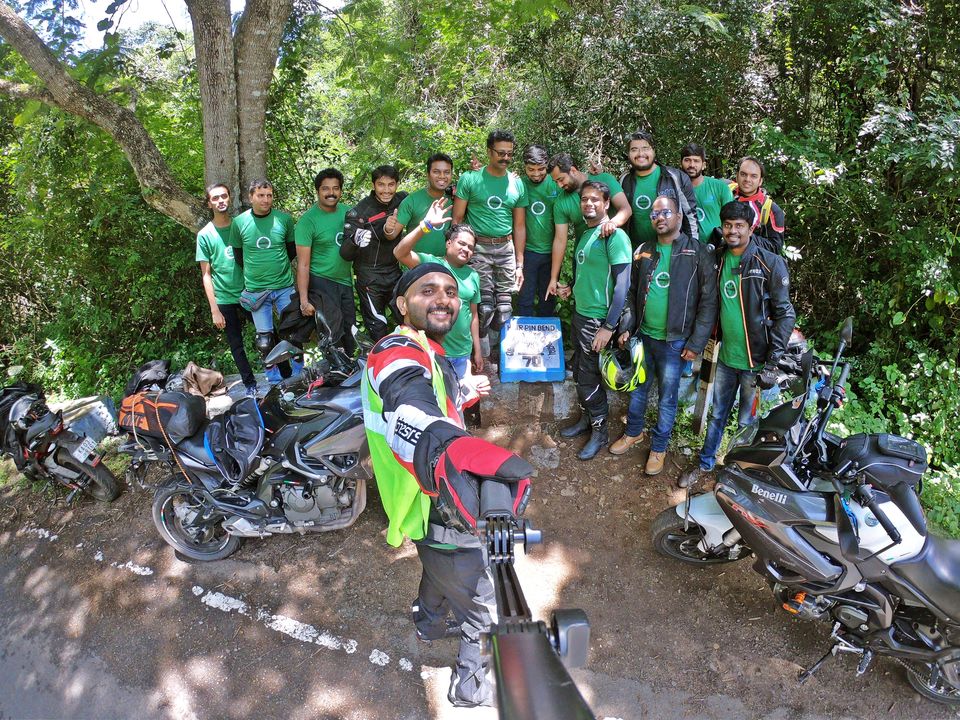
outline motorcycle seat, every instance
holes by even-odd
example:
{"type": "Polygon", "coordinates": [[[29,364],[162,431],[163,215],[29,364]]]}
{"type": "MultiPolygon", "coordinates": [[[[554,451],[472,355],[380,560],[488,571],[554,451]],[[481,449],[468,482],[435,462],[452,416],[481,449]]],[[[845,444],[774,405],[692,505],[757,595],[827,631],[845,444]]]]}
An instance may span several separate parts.
{"type": "Polygon", "coordinates": [[[35,440],[59,426],[62,422],[62,411],[57,411],[56,413],[48,411],[46,414],[34,422],[27,430],[25,436],[25,444],[29,448],[35,440]]]}
{"type": "Polygon", "coordinates": [[[954,620],[960,619],[960,541],[928,535],[921,552],[913,558],[894,564],[891,569],[922,593],[945,615],[954,620]]]}
{"type": "Polygon", "coordinates": [[[204,426],[191,436],[186,438],[175,444],[176,452],[186,455],[196,462],[207,467],[215,467],[215,464],[205,444],[205,437],[206,423],[204,426]]]}

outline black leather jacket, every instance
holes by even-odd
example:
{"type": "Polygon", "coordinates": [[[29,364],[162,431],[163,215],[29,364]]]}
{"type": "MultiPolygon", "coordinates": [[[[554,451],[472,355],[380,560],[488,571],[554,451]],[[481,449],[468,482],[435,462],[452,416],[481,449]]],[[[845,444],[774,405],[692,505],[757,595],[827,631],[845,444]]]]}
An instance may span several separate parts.
{"type": "MultiPolygon", "coordinates": [[[[740,294],[747,341],[747,351],[751,366],[775,363],[786,350],[796,319],[795,311],[789,299],[789,274],[785,260],[770,248],[768,241],[753,234],[750,243],[741,258],[738,270],[741,278],[740,294]]],[[[728,249],[723,245],[717,249],[717,279],[722,268],[728,249]]],[[[718,322],[715,334],[719,339],[722,333],[718,322]]]]}
{"type": "MultiPolygon", "coordinates": [[[[672,243],[670,266],[670,286],[668,292],[667,341],[686,340],[685,348],[698,354],[702,352],[717,321],[718,304],[717,267],[713,249],[682,233],[672,243]]],[[[626,312],[620,329],[638,333],[642,322],[649,283],[660,259],[657,241],[643,243],[635,252],[626,312]]]]}

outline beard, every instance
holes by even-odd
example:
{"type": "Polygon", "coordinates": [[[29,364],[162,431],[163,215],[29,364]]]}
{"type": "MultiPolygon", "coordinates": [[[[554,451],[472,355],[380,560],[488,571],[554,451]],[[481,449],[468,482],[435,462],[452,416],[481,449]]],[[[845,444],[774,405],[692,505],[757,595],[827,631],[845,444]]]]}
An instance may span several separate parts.
{"type": "Polygon", "coordinates": [[[428,337],[438,342],[442,340],[447,333],[451,330],[456,318],[456,313],[451,309],[434,306],[428,309],[424,319],[424,331],[428,337]],[[432,314],[436,312],[441,312],[448,313],[447,319],[438,319],[432,314]]]}

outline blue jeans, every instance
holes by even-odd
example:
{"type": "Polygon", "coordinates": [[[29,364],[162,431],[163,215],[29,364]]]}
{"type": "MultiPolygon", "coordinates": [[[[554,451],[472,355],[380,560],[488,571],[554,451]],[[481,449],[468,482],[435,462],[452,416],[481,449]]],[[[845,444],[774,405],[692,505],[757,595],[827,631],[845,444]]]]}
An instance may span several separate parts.
{"type": "Polygon", "coordinates": [[[453,368],[458,380],[463,380],[467,374],[470,357],[468,356],[464,356],[462,357],[447,357],[448,360],[453,368]]]}
{"type": "Polygon", "coordinates": [[[551,253],[543,254],[525,250],[524,255],[524,280],[518,295],[518,315],[524,316],[555,317],[555,296],[544,299],[550,280],[552,257],[551,253]],[[536,311],[533,309],[536,303],[536,311]]]}
{"type": "Polygon", "coordinates": [[[626,435],[636,437],[643,432],[649,392],[655,375],[657,379],[659,397],[658,420],[651,436],[651,452],[666,452],[675,421],[678,403],[678,391],[682,361],[681,354],[685,345],[685,340],[663,341],[641,334],[643,344],[646,381],[631,393],[628,409],[626,435]]]}
{"type": "Polygon", "coordinates": [[[718,450],[735,401],[739,394],[739,404],[738,425],[743,427],[756,421],[755,405],[757,372],[734,369],[718,361],[714,383],[711,415],[703,447],[700,454],[700,469],[708,471],[712,470],[716,463],[716,454],[718,450]]]}
{"type": "MultiPolygon", "coordinates": [[[[290,303],[294,290],[294,285],[286,288],[272,291],[259,308],[251,313],[254,324],[258,333],[272,332],[274,328],[274,313],[279,316],[290,303]]],[[[265,374],[270,384],[276,384],[282,379],[280,369],[276,367],[266,368],[265,374]]],[[[303,368],[303,364],[291,358],[290,363],[293,376],[299,375],[303,368]]]]}

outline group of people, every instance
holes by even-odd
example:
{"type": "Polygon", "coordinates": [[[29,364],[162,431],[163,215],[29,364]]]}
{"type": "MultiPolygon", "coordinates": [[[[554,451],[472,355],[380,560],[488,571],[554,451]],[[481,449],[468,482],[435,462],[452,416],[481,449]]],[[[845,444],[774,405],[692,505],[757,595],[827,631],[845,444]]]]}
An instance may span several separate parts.
{"type": "MultiPolygon", "coordinates": [[[[466,442],[465,407],[490,390],[482,372],[497,334],[513,314],[515,293],[519,315],[554,316],[557,301],[572,298],[573,375],[581,410],[578,420],[559,432],[567,438],[590,434],[578,457],[587,461],[608,445],[611,454],[624,454],[644,438],[649,389],[657,381],[659,404],[644,472],[656,476],[662,469],[677,410],[679,380],[713,337],[721,341],[710,423],[698,465],[678,480],[685,487],[713,468],[723,432],[739,397],[741,425],[753,421],[757,385],[770,385],[795,323],[784,246],[784,213],[763,191],[763,163],[754,156],[739,160],[735,182],[705,176],[706,152],[696,143],[683,146],[679,169],[658,162],[653,135],[640,131],[625,140],[630,167],[621,177],[579,169],[571,156],[533,144],[523,150],[523,175],[510,171],[517,146],[513,134],[498,129],[487,136],[487,165],[464,172],[453,186],[453,159],[441,152],[426,159],[427,186],[410,194],[398,192],[398,170],[386,164],[372,171],[372,191],[352,208],[342,203],[343,174],[326,168],[315,177],[316,202],[295,224],[290,215],[273,208],[273,188],[266,179],[250,183],[249,209],[232,219],[229,189],[220,183],[206,189],[213,220],[197,234],[197,255],[214,324],[225,331],[244,384],[254,394],[257,386],[242,344],[242,312],[249,311],[256,328],[256,348],[265,359],[277,341],[275,326],[320,314],[332,341],[350,354],[354,351],[355,291],[363,324],[374,344],[362,379],[366,431],[388,521],[387,541],[398,546],[406,536],[415,542],[424,568],[418,596],[411,609],[419,638],[425,642],[458,633],[462,643],[448,698],[457,705],[491,704],[492,695],[479,645],[480,634],[495,620],[493,589],[481,544],[469,531],[477,522],[477,503],[460,495],[479,492],[464,476],[518,485],[529,472],[527,463],[496,446],[466,442]],[[601,377],[601,352],[641,341],[647,380],[632,390],[624,435],[609,445],[607,396],[601,377]],[[572,274],[563,266],[569,243],[573,246],[572,274]]],[[[271,383],[300,370],[292,365],[266,368],[271,383]]]]}

